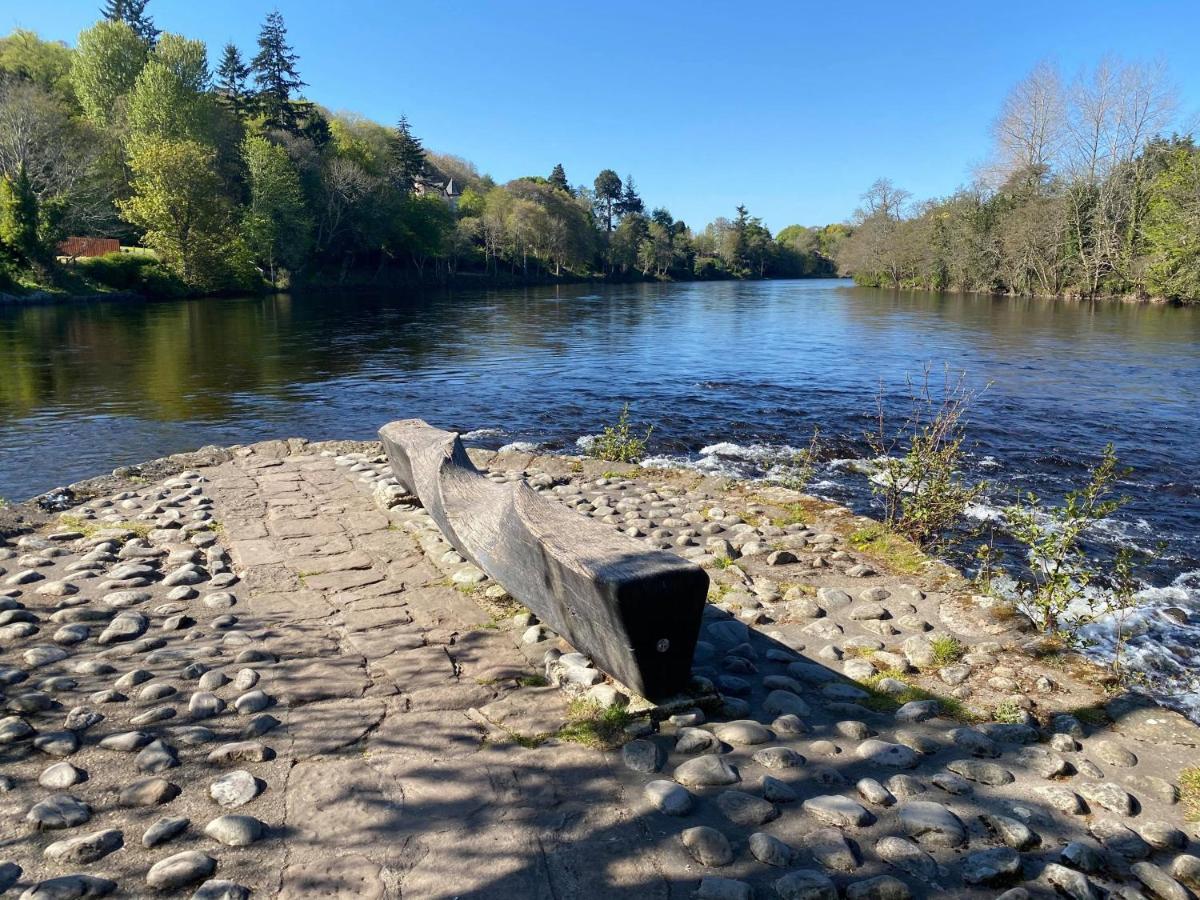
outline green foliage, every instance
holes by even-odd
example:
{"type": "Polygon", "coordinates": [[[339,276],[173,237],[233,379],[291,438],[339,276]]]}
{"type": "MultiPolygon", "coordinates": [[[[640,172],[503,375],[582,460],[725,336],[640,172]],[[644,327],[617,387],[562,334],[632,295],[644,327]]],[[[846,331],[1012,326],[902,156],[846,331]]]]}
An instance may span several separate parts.
{"type": "Polygon", "coordinates": [[[153,19],[145,13],[145,9],[148,4],[149,0],[106,0],[100,12],[110,21],[125,23],[149,45],[153,45],[159,34],[153,23],[153,19]]]}
{"type": "Polygon", "coordinates": [[[1030,562],[1028,573],[1031,585],[1021,599],[1021,608],[1040,630],[1073,642],[1077,630],[1105,613],[1104,601],[1091,587],[1100,575],[1084,547],[1086,530],[1128,502],[1128,498],[1112,496],[1116,483],[1125,473],[1118,469],[1116,451],[1108,444],[1084,487],[1068,493],[1061,506],[1048,509],[1033,492],[1006,510],[1009,534],[1026,548],[1030,562]]]}
{"type": "Polygon", "coordinates": [[[53,94],[60,99],[72,103],[76,100],[70,82],[70,75],[73,53],[63,42],[41,40],[35,32],[17,28],[13,33],[0,39],[0,74],[14,76],[28,81],[53,94]]]}
{"type": "Polygon", "coordinates": [[[123,98],[129,93],[148,58],[149,49],[147,43],[126,22],[105,20],[80,33],[72,65],[71,76],[79,103],[85,115],[100,126],[109,127],[120,121],[123,98]]]}
{"type": "Polygon", "coordinates": [[[299,111],[292,98],[305,84],[301,79],[296,68],[299,58],[287,41],[287,31],[281,14],[277,10],[270,13],[261,28],[257,43],[259,49],[251,63],[258,90],[257,105],[268,128],[278,128],[295,133],[299,126],[299,111]]]}
{"type": "Polygon", "coordinates": [[[207,65],[205,45],[199,41],[191,41],[174,34],[164,34],[136,79],[128,99],[128,123],[131,143],[149,137],[168,140],[187,140],[208,141],[212,130],[212,112],[211,97],[206,93],[210,77],[207,65]]]}
{"type": "Polygon", "coordinates": [[[272,286],[278,282],[277,268],[294,271],[307,258],[312,238],[313,223],[307,209],[299,177],[286,151],[262,137],[250,136],[243,142],[242,155],[246,167],[250,198],[244,214],[242,229],[247,247],[265,271],[272,286]]]}
{"type": "Polygon", "coordinates": [[[931,639],[931,643],[934,661],[934,665],[939,668],[956,662],[965,654],[965,648],[957,638],[949,635],[940,635],[931,639]]]}
{"type": "Polygon", "coordinates": [[[577,697],[569,703],[567,711],[570,721],[556,735],[561,739],[596,749],[609,750],[619,746],[628,739],[624,729],[634,720],[624,707],[618,706],[601,707],[597,702],[577,697]]]}
{"type": "Polygon", "coordinates": [[[1179,771],[1178,782],[1181,802],[1184,810],[1186,821],[1191,822],[1200,822],[1200,767],[1189,767],[1179,771]]]}
{"type": "Polygon", "coordinates": [[[1146,248],[1149,265],[1147,288],[1153,294],[1172,299],[1194,301],[1200,299],[1200,150],[1181,145],[1171,153],[1164,169],[1151,183],[1146,228],[1146,248]]]}
{"type": "Polygon", "coordinates": [[[992,719],[996,722],[1006,724],[1020,724],[1024,719],[1021,708],[1015,700],[1008,699],[1003,701],[997,705],[993,711],[992,719]]]}
{"type": "Polygon", "coordinates": [[[653,430],[653,426],[648,426],[644,437],[639,437],[633,433],[629,417],[629,407],[627,403],[623,406],[616,425],[605,426],[603,433],[595,439],[587,451],[589,456],[600,460],[627,463],[638,463],[644,458],[646,447],[653,430]]]}
{"type": "Polygon", "coordinates": [[[253,97],[247,85],[252,70],[244,61],[239,48],[230,42],[223,47],[221,60],[218,66],[216,88],[221,99],[239,120],[243,119],[250,113],[253,103],[253,97]]]}
{"type": "Polygon", "coordinates": [[[407,193],[412,191],[417,180],[424,174],[427,164],[426,156],[421,141],[413,134],[406,117],[402,116],[393,132],[389,143],[392,177],[401,190],[407,193]]]}
{"type": "Polygon", "coordinates": [[[26,168],[22,164],[15,177],[8,176],[0,177],[0,247],[20,263],[40,263],[45,255],[45,248],[41,241],[39,231],[39,211],[38,202],[26,168]]]}
{"type": "Polygon", "coordinates": [[[879,560],[895,571],[905,574],[917,574],[923,571],[929,562],[929,558],[916,544],[879,523],[874,523],[868,526],[851,532],[847,539],[852,547],[879,560]]]}
{"type": "Polygon", "coordinates": [[[967,506],[981,495],[986,486],[982,483],[968,484],[960,476],[965,436],[965,416],[975,396],[965,385],[965,376],[951,377],[948,371],[940,391],[935,392],[930,383],[930,374],[927,368],[919,384],[909,379],[909,411],[905,420],[895,429],[890,428],[885,417],[882,390],[879,397],[876,428],[866,436],[880,470],[873,479],[873,489],[883,502],[885,522],[890,529],[921,547],[938,552],[948,547],[952,530],[961,522],[967,506]]]}
{"type": "Polygon", "coordinates": [[[547,182],[552,186],[565,192],[570,193],[570,187],[566,177],[564,168],[560,162],[554,166],[547,182]]]}
{"type": "Polygon", "coordinates": [[[215,151],[195,141],[146,138],[137,142],[130,155],[133,195],[127,200],[119,201],[118,205],[126,219],[144,230],[144,243],[157,252],[168,268],[190,287],[213,291],[252,283],[245,250],[233,229],[233,210],[224,193],[223,186],[215,167],[215,151]]]}
{"type": "Polygon", "coordinates": [[[775,458],[770,461],[771,478],[787,488],[799,491],[804,491],[813,478],[821,455],[820,431],[818,426],[814,426],[811,438],[807,447],[775,458]]]}
{"type": "Polygon", "coordinates": [[[138,292],[148,297],[161,298],[183,296],[186,292],[186,287],[180,279],[153,256],[146,253],[124,253],[118,252],[99,257],[80,259],[76,264],[83,276],[90,281],[114,290],[138,292]]]}

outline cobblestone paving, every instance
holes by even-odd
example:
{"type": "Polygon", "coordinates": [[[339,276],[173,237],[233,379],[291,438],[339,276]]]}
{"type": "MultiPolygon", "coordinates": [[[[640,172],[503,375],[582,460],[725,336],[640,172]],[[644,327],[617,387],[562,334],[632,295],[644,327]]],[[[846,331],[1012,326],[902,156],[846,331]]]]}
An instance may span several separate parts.
{"type": "Polygon", "coordinates": [[[579,700],[621,701],[620,691],[525,612],[504,614],[504,592],[454,553],[393,483],[378,458],[273,442],[237,451],[233,459],[72,509],[57,526],[0,547],[0,685],[6,710],[0,724],[0,891],[23,897],[523,897],[882,898],[918,896],[1190,897],[1200,886],[1195,824],[1187,824],[1176,781],[1180,769],[1200,763],[1196,729],[1175,715],[1133,703],[1108,706],[1115,722],[1100,727],[1061,712],[1083,690],[1068,672],[1015,655],[1018,631],[968,615],[954,595],[884,574],[846,547],[837,511],[813,523],[751,524],[724,503],[719,485],[576,472],[569,463],[515,456],[494,460],[497,479],[526,473],[537,488],[586,514],[710,565],[716,586],[696,660],[697,696],[720,695],[703,709],[685,703],[633,721],[625,747],[607,752],[566,739],[579,700]],[[1006,701],[1003,723],[947,718],[951,702],[1006,701]],[[942,632],[962,639],[967,655],[935,665],[932,646],[942,632]],[[948,700],[907,700],[906,685],[939,684],[948,700]]]}

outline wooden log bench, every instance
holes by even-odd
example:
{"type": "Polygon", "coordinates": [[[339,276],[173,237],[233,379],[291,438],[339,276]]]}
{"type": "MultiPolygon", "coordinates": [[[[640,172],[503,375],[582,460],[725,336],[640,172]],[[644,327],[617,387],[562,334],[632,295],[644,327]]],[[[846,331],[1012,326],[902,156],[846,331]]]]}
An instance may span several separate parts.
{"type": "Polygon", "coordinates": [[[656,550],[536,493],[522,480],[497,484],[475,469],[456,433],[439,430],[416,418],[388,423],[379,431],[394,474],[403,487],[418,498],[453,547],[499,583],[546,624],[625,686],[650,699],[661,699],[686,688],[708,588],[708,577],[701,567],[672,553],[656,550]]]}

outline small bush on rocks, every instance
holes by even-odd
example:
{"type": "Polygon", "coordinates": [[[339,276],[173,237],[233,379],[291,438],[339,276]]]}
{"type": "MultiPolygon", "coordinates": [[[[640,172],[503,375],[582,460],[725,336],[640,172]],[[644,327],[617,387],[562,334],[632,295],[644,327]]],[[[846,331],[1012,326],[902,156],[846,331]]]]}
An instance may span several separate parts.
{"type": "Polygon", "coordinates": [[[616,706],[603,707],[595,701],[584,698],[576,698],[568,704],[567,713],[570,720],[557,734],[560,739],[599,749],[610,749],[620,746],[628,738],[624,731],[633,718],[624,707],[616,706]]]}
{"type": "Polygon", "coordinates": [[[629,405],[625,404],[615,425],[606,426],[602,434],[594,439],[587,452],[591,457],[609,462],[638,463],[645,457],[646,446],[653,431],[653,426],[648,427],[644,437],[639,437],[633,433],[629,417],[629,405]]]}
{"type": "Polygon", "coordinates": [[[1061,506],[1047,507],[1032,493],[1005,510],[1011,535],[1027,549],[1028,565],[1026,588],[1017,602],[1041,632],[1055,636],[1071,647],[1086,643],[1079,629],[1105,616],[1112,616],[1116,629],[1113,667],[1119,670],[1122,665],[1122,651],[1128,636],[1125,627],[1128,617],[1140,607],[1135,569],[1136,552],[1125,547],[1116,554],[1110,570],[1105,572],[1089,554],[1085,545],[1087,531],[1130,501],[1128,497],[1114,494],[1116,483],[1130,472],[1120,468],[1112,443],[1106,446],[1098,463],[1091,469],[1088,483],[1082,488],[1067,493],[1061,506]]]}
{"type": "Polygon", "coordinates": [[[960,524],[967,508],[987,488],[985,483],[970,484],[962,479],[960,472],[965,451],[965,415],[977,395],[966,386],[965,373],[953,378],[948,369],[940,391],[931,386],[928,366],[920,383],[908,379],[909,412],[899,427],[893,428],[886,420],[882,387],[878,398],[876,428],[865,436],[880,468],[872,480],[874,491],[883,503],[885,524],[896,533],[926,549],[939,552],[947,548],[954,530],[960,524]]]}
{"type": "Polygon", "coordinates": [[[1006,700],[997,705],[993,713],[993,721],[1005,724],[1015,724],[1023,722],[1022,711],[1019,705],[1013,700],[1006,700]]]}

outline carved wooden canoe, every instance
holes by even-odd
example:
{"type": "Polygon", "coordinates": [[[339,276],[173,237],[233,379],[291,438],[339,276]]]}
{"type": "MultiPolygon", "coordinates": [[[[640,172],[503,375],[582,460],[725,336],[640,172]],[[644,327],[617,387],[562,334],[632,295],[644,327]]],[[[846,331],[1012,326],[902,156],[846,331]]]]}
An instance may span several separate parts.
{"type": "Polygon", "coordinates": [[[656,700],[677,692],[687,685],[708,587],[708,576],[700,567],[672,553],[649,549],[643,544],[535,492],[523,480],[499,484],[483,476],[471,462],[456,433],[439,430],[416,418],[388,423],[379,432],[397,480],[419,500],[453,546],[580,651],[590,656],[598,667],[643,696],[656,700]]]}

